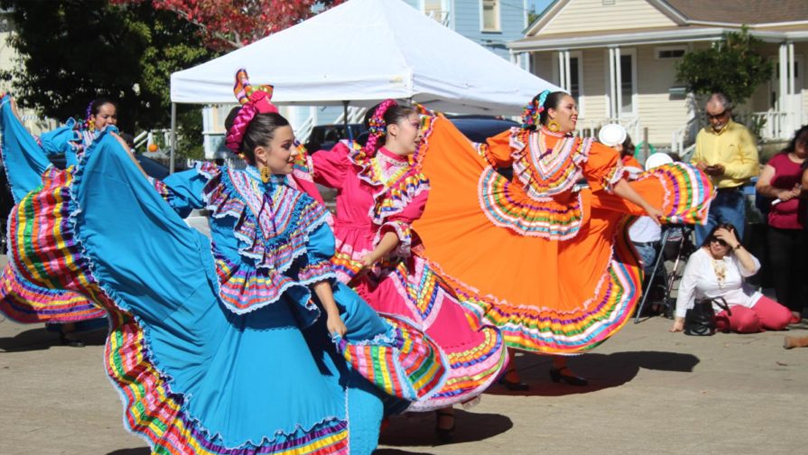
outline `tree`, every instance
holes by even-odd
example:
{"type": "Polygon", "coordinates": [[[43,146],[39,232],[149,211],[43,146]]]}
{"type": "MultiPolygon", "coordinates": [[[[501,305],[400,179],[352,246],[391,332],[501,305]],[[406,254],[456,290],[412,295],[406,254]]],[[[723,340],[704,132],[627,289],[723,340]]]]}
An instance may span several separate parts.
{"type": "MultiPolygon", "coordinates": [[[[11,12],[15,30],[9,42],[18,51],[21,60],[19,68],[8,72],[5,77],[11,77],[14,93],[21,105],[33,108],[43,115],[63,120],[69,117],[84,117],[88,103],[101,95],[116,99],[119,105],[119,125],[123,131],[134,132],[143,129],[166,128],[170,123],[170,105],[169,86],[171,73],[211,59],[217,54],[206,48],[196,33],[196,28],[169,11],[157,11],[148,4],[111,4],[105,0],[64,0],[41,2],[22,0],[1,0],[0,5],[11,12]]],[[[179,132],[186,140],[181,143],[179,152],[185,155],[201,156],[201,115],[197,106],[179,106],[179,132]]]]}
{"type": "Polygon", "coordinates": [[[687,53],[677,65],[677,79],[687,84],[691,91],[697,94],[709,94],[715,92],[724,92],[737,104],[743,104],[755,91],[759,85],[769,80],[772,74],[772,64],[756,51],[762,42],[748,33],[748,29],[745,25],[740,32],[731,32],[726,35],[723,41],[708,49],[687,53]]]}
{"type": "Polygon", "coordinates": [[[312,16],[323,9],[340,3],[344,0],[112,0],[117,3],[151,3],[155,9],[171,11],[198,28],[203,40],[210,48],[219,50],[238,48],[295,24],[312,16]]]}

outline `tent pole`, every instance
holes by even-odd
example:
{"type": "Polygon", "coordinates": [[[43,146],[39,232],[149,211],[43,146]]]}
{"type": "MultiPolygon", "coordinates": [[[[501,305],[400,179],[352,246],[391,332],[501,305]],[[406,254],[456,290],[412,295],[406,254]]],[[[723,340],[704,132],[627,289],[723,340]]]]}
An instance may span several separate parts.
{"type": "Polygon", "coordinates": [[[169,173],[172,174],[175,172],[175,161],[177,142],[177,136],[176,132],[177,122],[177,116],[176,103],[172,102],[171,109],[171,133],[170,156],[170,160],[169,173]]]}
{"type": "Polygon", "coordinates": [[[348,125],[348,109],[349,101],[343,101],[343,123],[345,130],[345,134],[351,142],[352,141],[353,141],[352,133],[348,125]]]}

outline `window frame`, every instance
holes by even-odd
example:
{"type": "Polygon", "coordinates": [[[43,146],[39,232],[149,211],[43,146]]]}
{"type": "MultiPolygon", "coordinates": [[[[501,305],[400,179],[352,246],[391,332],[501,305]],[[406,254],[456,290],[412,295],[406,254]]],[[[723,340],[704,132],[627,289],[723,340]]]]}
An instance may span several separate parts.
{"type": "Polygon", "coordinates": [[[480,16],[480,28],[481,32],[486,33],[502,33],[502,22],[501,11],[502,7],[501,0],[480,0],[479,6],[480,16]],[[494,2],[494,10],[495,14],[496,22],[495,28],[485,28],[485,2],[487,1],[494,2]]]}

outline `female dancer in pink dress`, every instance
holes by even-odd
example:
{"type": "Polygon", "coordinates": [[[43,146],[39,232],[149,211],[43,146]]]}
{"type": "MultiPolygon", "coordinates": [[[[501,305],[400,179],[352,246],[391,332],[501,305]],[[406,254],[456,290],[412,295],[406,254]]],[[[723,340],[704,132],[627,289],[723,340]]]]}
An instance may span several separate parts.
{"type": "Polygon", "coordinates": [[[438,410],[436,429],[441,436],[449,436],[454,427],[452,404],[467,402],[483,392],[495,380],[507,361],[502,336],[497,328],[483,323],[470,311],[466,310],[453,291],[436,271],[429,267],[418,252],[424,248],[410,225],[421,216],[427,201],[429,182],[412,159],[423,137],[417,112],[388,100],[378,106],[369,120],[370,136],[364,147],[343,140],[331,150],[315,152],[311,157],[314,181],[337,190],[337,212],[335,221],[336,253],[333,260],[340,280],[349,284],[378,312],[407,318],[427,334],[442,348],[451,366],[449,377],[443,389],[430,400],[413,406],[416,411],[438,410]]]}

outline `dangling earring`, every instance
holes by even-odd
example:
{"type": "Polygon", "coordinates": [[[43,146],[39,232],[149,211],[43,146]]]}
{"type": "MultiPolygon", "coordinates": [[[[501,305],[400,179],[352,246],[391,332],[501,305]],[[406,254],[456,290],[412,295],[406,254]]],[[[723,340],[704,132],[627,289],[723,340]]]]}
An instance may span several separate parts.
{"type": "Polygon", "coordinates": [[[270,169],[267,167],[262,167],[260,172],[263,183],[268,183],[270,180],[270,169]]]}
{"type": "Polygon", "coordinates": [[[551,119],[548,121],[547,128],[552,132],[558,132],[560,129],[560,125],[555,119],[551,119]]]}

